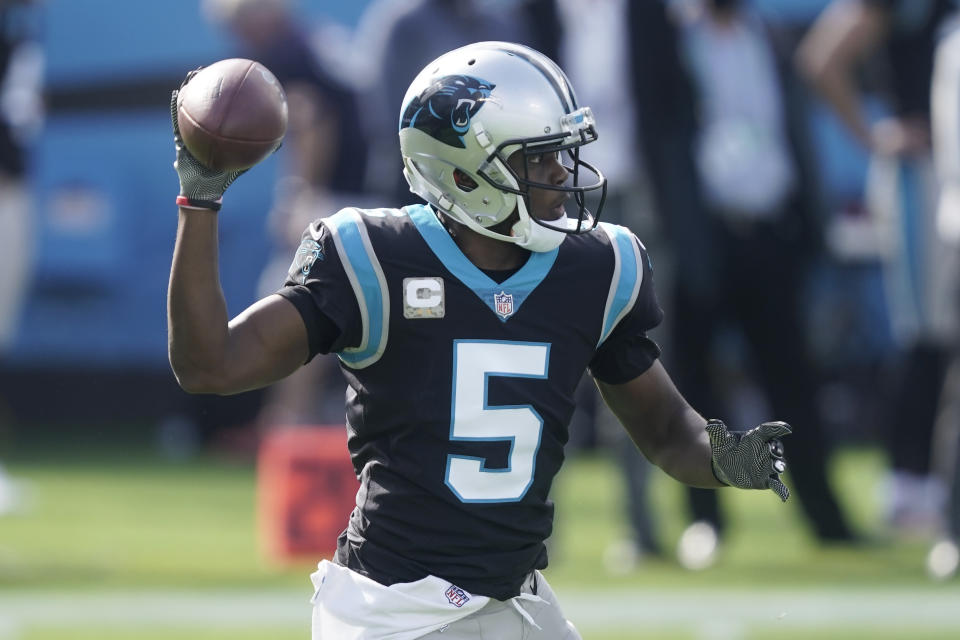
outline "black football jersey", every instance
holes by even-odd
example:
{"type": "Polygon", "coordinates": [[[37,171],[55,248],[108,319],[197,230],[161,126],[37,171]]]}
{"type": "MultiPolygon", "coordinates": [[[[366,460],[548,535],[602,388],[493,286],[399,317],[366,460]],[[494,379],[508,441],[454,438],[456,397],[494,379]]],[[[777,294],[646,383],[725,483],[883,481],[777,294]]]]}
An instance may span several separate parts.
{"type": "Polygon", "coordinates": [[[516,595],[526,574],[547,564],[544,541],[552,531],[553,507],[549,497],[552,480],[562,464],[577,384],[588,367],[596,378],[614,384],[628,381],[648,369],[660,353],[645,333],[661,321],[646,250],[627,228],[602,223],[589,234],[568,237],[556,251],[531,254],[523,267],[499,284],[465,258],[430,206],[417,205],[399,209],[345,209],[307,228],[282,294],[300,310],[310,335],[311,351],[336,351],[348,384],[346,422],[350,454],[361,485],[348,527],[339,540],[336,561],[383,584],[414,581],[434,574],[470,592],[505,600],[516,595]]]}

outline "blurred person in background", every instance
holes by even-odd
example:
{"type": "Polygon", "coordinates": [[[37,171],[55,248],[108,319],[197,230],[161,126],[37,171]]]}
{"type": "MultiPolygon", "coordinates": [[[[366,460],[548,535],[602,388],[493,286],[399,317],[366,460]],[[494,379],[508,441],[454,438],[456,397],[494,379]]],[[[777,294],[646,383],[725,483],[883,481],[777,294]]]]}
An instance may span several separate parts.
{"type": "MultiPolygon", "coordinates": [[[[16,335],[25,293],[30,281],[34,247],[33,230],[33,204],[27,179],[29,141],[41,127],[44,111],[42,99],[43,53],[34,30],[33,3],[27,0],[6,0],[0,3],[0,244],[0,366],[16,335]]],[[[0,515],[16,509],[19,499],[19,488],[0,464],[0,515]]],[[[5,414],[0,406],[0,432],[4,429],[5,414]]]]}
{"type": "MultiPolygon", "coordinates": [[[[735,0],[698,0],[674,3],[635,3],[632,13],[636,99],[640,110],[641,142],[658,211],[673,255],[671,348],[666,356],[682,392],[711,413],[757,413],[766,404],[796,427],[791,454],[796,492],[810,527],[821,542],[849,542],[855,539],[828,479],[829,443],[814,405],[818,377],[809,355],[803,321],[803,296],[810,266],[821,248],[818,191],[807,143],[804,97],[790,71],[789,59],[772,33],[746,3],[735,0]],[[763,394],[755,407],[744,401],[753,385],[763,394]],[[737,385],[738,370],[749,377],[737,385]]],[[[689,501],[694,522],[679,539],[678,557],[686,567],[703,568],[712,564],[726,526],[715,491],[691,488],[689,501]]]]}
{"type": "Polygon", "coordinates": [[[905,534],[928,536],[939,527],[945,493],[941,480],[931,473],[930,451],[936,412],[944,382],[951,344],[956,340],[958,328],[957,311],[949,295],[953,251],[938,232],[936,222],[937,183],[931,163],[930,100],[934,49],[943,20],[956,9],[953,0],[834,0],[818,17],[797,49],[798,67],[851,133],[872,156],[865,192],[868,208],[888,249],[883,261],[887,305],[900,351],[889,417],[887,445],[891,469],[885,518],[891,529],[905,534]],[[884,90],[892,113],[872,123],[866,112],[858,74],[867,60],[879,61],[885,74],[884,90]]]}
{"type": "MultiPolygon", "coordinates": [[[[662,288],[670,286],[669,269],[672,258],[659,233],[639,147],[640,124],[630,74],[632,64],[631,17],[636,12],[627,0],[555,0],[552,12],[541,3],[539,24],[549,24],[555,14],[560,23],[551,31],[556,43],[558,60],[578,90],[580,101],[591,106],[596,118],[603,123],[603,133],[591,147],[591,158],[603,169],[609,185],[603,220],[626,226],[645,239],[653,263],[657,265],[657,283],[662,288]]],[[[578,408],[571,426],[571,438],[581,440],[584,447],[595,439],[607,441],[623,474],[628,510],[629,537],[615,542],[604,552],[604,560],[608,570],[615,573],[628,572],[647,556],[660,556],[662,552],[657,530],[657,519],[649,498],[649,483],[652,466],[635,447],[629,445],[629,437],[606,406],[599,401],[594,381],[586,375],[579,391],[578,408]]],[[[663,344],[668,322],[650,332],[653,338],[663,344]]]]}
{"type": "MultiPolygon", "coordinates": [[[[931,123],[933,156],[940,188],[937,221],[938,234],[953,248],[948,273],[955,278],[947,299],[950,304],[960,305],[960,164],[960,20],[955,16],[949,22],[936,50],[931,95],[931,123]]],[[[933,436],[933,470],[947,489],[943,526],[927,557],[927,571],[935,579],[945,579],[957,575],[960,564],[960,457],[960,342],[954,342],[950,366],[945,381],[933,436]]]]}
{"type": "MultiPolygon", "coordinates": [[[[320,28],[306,21],[297,8],[297,0],[204,0],[203,8],[207,16],[234,36],[241,56],[257,60],[273,72],[287,93],[289,114],[288,131],[279,155],[280,165],[273,207],[268,218],[268,230],[273,243],[272,255],[258,286],[259,295],[268,295],[283,281],[292,255],[299,244],[301,232],[319,210],[337,210],[348,204],[370,204],[363,194],[368,148],[357,114],[360,106],[353,77],[337,73],[336,64],[315,45],[313,33],[320,28]]],[[[342,400],[345,388],[330,359],[320,359],[268,390],[257,421],[259,429],[277,425],[342,424],[342,400]]]]}
{"type": "Polygon", "coordinates": [[[700,486],[770,489],[784,502],[790,494],[779,478],[785,467],[780,437],[791,432],[784,422],[768,422],[746,432],[730,432],[720,420],[704,420],[674,387],[647,332],[661,321],[648,253],[626,227],[600,223],[607,180],[581,154],[599,135],[591,110],[579,103],[563,71],[541,53],[513,43],[483,42],[451,51],[417,73],[400,104],[399,135],[404,171],[410,186],[426,203],[398,209],[345,209],[309,224],[285,286],[228,320],[217,261],[218,217],[226,188],[243,172],[207,171],[184,147],[177,128],[176,90],[171,99],[180,192],[177,235],[168,290],[169,357],[178,382],[190,392],[229,394],[273,384],[321,353],[337,353],[347,384],[348,445],[361,488],[333,562],[324,560],[315,574],[313,638],[507,638],[580,639],[542,574],[553,517],[549,488],[562,463],[576,387],[589,367],[605,399],[645,455],[679,481],[700,486]]]}
{"type": "MultiPolygon", "coordinates": [[[[357,51],[373,62],[368,70],[362,106],[368,137],[371,142],[371,158],[367,184],[369,192],[384,197],[395,206],[418,202],[417,197],[411,193],[399,169],[399,152],[394,111],[407,90],[409,80],[428,62],[442,53],[473,42],[500,40],[539,46],[531,26],[529,4],[517,1],[493,2],[486,0],[374,0],[363,13],[357,32],[357,51]]],[[[538,16],[537,24],[541,24],[542,16],[538,16]]]]}

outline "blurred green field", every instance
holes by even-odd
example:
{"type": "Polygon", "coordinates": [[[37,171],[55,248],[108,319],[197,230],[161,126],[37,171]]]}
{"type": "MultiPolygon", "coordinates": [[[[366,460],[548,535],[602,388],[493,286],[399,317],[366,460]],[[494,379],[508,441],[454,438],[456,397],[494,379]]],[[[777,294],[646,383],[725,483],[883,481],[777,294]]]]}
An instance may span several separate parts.
{"type": "MultiPolygon", "coordinates": [[[[309,638],[310,565],[273,567],[260,552],[255,523],[255,478],[253,464],[208,457],[183,463],[162,460],[143,443],[105,438],[97,448],[65,445],[53,451],[23,446],[1,457],[27,491],[24,511],[0,518],[0,640],[189,638],[199,640],[265,638],[282,640],[309,638]]],[[[706,571],[681,570],[672,558],[646,560],[632,572],[608,572],[602,560],[607,545],[627,535],[617,470],[602,453],[571,458],[556,484],[557,523],[547,575],[567,612],[589,640],[652,638],[704,640],[752,638],[910,638],[914,640],[960,637],[960,581],[933,584],[922,571],[926,543],[883,541],[879,525],[879,485],[885,462],[879,452],[866,448],[840,451],[831,469],[856,524],[876,541],[864,548],[816,546],[794,501],[782,506],[773,494],[725,490],[722,495],[731,526],[720,562],[706,571]]],[[[653,477],[662,540],[671,548],[685,525],[681,487],[662,475],[653,477]]]]}

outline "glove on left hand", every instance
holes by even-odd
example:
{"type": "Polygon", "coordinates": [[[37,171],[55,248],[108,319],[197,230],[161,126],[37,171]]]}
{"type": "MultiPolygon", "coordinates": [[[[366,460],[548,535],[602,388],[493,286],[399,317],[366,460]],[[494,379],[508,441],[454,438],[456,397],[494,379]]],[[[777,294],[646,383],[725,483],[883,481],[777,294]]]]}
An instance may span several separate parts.
{"type": "Polygon", "coordinates": [[[779,438],[792,432],[790,426],[783,422],[766,422],[747,432],[730,432],[721,420],[709,420],[706,427],[712,450],[712,469],[717,479],[725,484],[745,489],[772,489],[784,502],[789,498],[790,492],[780,479],[780,475],[787,468],[783,456],[783,446],[779,438]]]}

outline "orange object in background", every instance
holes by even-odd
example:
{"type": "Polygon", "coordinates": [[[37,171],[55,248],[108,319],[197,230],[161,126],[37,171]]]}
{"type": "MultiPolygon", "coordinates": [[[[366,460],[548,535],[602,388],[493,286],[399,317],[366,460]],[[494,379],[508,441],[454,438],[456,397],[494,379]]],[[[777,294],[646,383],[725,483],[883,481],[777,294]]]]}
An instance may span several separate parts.
{"type": "Polygon", "coordinates": [[[346,431],[343,425],[276,428],[265,435],[259,449],[257,477],[259,527],[264,548],[270,558],[279,562],[317,561],[322,558],[329,558],[335,553],[337,537],[346,527],[350,513],[355,505],[355,497],[359,484],[352,466],[346,444],[346,431]]]}

